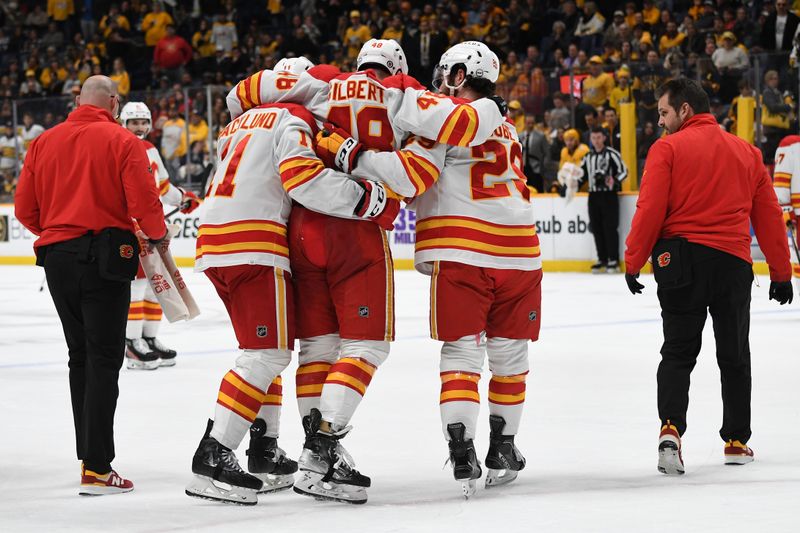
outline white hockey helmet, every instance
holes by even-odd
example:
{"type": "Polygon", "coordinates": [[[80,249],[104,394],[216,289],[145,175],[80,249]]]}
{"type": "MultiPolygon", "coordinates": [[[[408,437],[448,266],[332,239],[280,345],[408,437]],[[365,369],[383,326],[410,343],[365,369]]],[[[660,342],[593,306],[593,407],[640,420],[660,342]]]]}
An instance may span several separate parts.
{"type": "Polygon", "coordinates": [[[444,84],[448,89],[455,90],[460,89],[463,83],[456,87],[450,86],[447,80],[453,67],[457,65],[464,65],[468,77],[487,79],[493,83],[498,80],[500,69],[500,63],[497,55],[488,48],[484,43],[477,41],[466,41],[450,47],[441,57],[434,73],[434,86],[438,88],[440,84],[444,84]]]}
{"type": "Polygon", "coordinates": [[[408,73],[408,66],[405,53],[400,45],[394,39],[371,39],[362,46],[357,59],[357,70],[361,70],[362,65],[373,63],[381,65],[387,69],[392,75],[408,73]]]}
{"type": "Polygon", "coordinates": [[[274,66],[273,71],[278,72],[289,72],[293,74],[298,75],[314,67],[314,63],[307,59],[306,57],[300,56],[301,57],[285,58],[278,61],[274,66]]]}
{"type": "Polygon", "coordinates": [[[147,130],[140,138],[145,138],[150,132],[152,125],[152,118],[150,110],[144,102],[128,102],[122,109],[120,113],[120,119],[124,127],[127,127],[127,121],[135,119],[143,119],[148,121],[149,123],[147,130]]]}

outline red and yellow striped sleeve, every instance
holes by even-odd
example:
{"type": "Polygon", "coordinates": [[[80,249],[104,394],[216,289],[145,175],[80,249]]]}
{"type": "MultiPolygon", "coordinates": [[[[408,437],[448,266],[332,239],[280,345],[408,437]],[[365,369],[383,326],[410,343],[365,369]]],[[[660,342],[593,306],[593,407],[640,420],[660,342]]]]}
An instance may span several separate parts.
{"type": "Polygon", "coordinates": [[[790,173],[782,172],[775,172],[773,178],[773,183],[774,187],[789,188],[791,184],[792,175],[790,173]]]}
{"type": "Polygon", "coordinates": [[[436,165],[424,157],[409,150],[400,150],[395,152],[402,164],[408,178],[415,190],[414,196],[419,196],[435,184],[439,176],[440,172],[436,165]]]}
{"type": "Polygon", "coordinates": [[[263,74],[263,70],[239,82],[236,87],[236,95],[241,107],[243,113],[262,104],[261,91],[261,81],[263,74]]]}
{"type": "Polygon", "coordinates": [[[450,114],[445,121],[437,137],[437,141],[443,144],[462,147],[469,146],[472,142],[477,132],[479,123],[478,114],[474,108],[465,104],[459,104],[450,114]]]}
{"type": "Polygon", "coordinates": [[[279,170],[283,186],[288,194],[294,189],[310,181],[320,174],[325,168],[321,160],[315,158],[300,156],[288,158],[280,163],[279,170]]]}
{"type": "Polygon", "coordinates": [[[791,196],[791,204],[792,208],[799,209],[800,209],[800,193],[792,193],[791,196]]]}

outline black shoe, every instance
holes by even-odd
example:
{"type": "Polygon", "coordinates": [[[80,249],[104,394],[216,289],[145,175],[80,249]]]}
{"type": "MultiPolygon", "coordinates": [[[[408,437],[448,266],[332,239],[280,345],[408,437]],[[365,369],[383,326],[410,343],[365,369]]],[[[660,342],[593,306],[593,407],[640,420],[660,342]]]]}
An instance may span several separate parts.
{"type": "Polygon", "coordinates": [[[465,427],[463,423],[447,424],[447,431],[450,437],[448,444],[450,453],[449,458],[453,468],[454,478],[459,481],[472,480],[480,478],[482,474],[482,470],[478,461],[472,439],[465,439],[465,427]]]}
{"type": "Polygon", "coordinates": [[[502,417],[495,415],[490,415],[490,438],[489,449],[486,457],[485,464],[488,469],[520,471],[524,469],[526,462],[524,457],[515,445],[513,435],[503,435],[502,431],[506,424],[502,417]]]}
{"type": "Polygon", "coordinates": [[[126,346],[125,359],[127,368],[135,370],[141,369],[146,370],[153,370],[158,368],[161,364],[161,360],[158,354],[150,349],[148,344],[142,338],[130,339],[126,338],[125,342],[126,346]]]}
{"type": "Polygon", "coordinates": [[[324,475],[321,481],[365,487],[371,487],[371,481],[369,477],[362,474],[355,469],[352,459],[339,441],[347,433],[333,434],[321,432],[320,427],[322,420],[320,410],[312,409],[309,416],[303,419],[304,427],[307,431],[304,447],[299,463],[300,469],[315,472],[324,475]]]}
{"type": "Polygon", "coordinates": [[[174,366],[176,363],[176,351],[166,347],[155,337],[143,337],[143,338],[151,350],[159,356],[161,360],[161,366],[174,366]]]}
{"type": "Polygon", "coordinates": [[[608,262],[606,270],[607,273],[619,273],[620,269],[619,262],[615,260],[608,262]]]}
{"type": "Polygon", "coordinates": [[[267,426],[263,419],[257,418],[250,429],[250,444],[246,453],[248,457],[248,472],[253,473],[280,475],[294,474],[298,469],[297,462],[287,457],[284,451],[278,446],[276,438],[266,436],[267,426]]]}
{"type": "Polygon", "coordinates": [[[591,272],[594,274],[606,272],[606,263],[604,262],[600,262],[593,264],[591,267],[591,272]]]}
{"type": "Polygon", "coordinates": [[[262,481],[242,470],[233,451],[219,443],[216,439],[210,436],[210,432],[213,426],[213,421],[209,419],[206,431],[194,455],[192,462],[192,472],[196,475],[209,478],[236,487],[257,491],[262,488],[262,481]]]}

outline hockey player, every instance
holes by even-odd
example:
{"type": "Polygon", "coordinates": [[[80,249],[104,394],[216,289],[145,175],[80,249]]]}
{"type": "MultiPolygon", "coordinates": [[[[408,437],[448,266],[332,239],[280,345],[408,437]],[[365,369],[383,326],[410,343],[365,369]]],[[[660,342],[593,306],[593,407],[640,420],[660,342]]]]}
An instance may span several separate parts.
{"type": "MultiPolygon", "coordinates": [[[[130,369],[152,370],[162,366],[174,366],[176,362],[176,351],[166,347],[156,338],[162,318],[162,310],[140,266],[137,277],[131,284],[131,300],[126,331],[126,366],[130,369]]],[[[201,202],[195,194],[170,184],[168,173],[156,147],[145,139],[151,129],[152,121],[150,109],[142,102],[129,102],[123,108],[119,116],[123,126],[140,138],[145,145],[151,169],[161,196],[162,203],[169,206],[181,207],[181,213],[188,214],[195,210],[201,202]]]]}
{"type": "MultiPolygon", "coordinates": [[[[312,303],[297,316],[300,351],[297,385],[298,403],[308,437],[300,462],[303,474],[295,484],[295,491],[315,497],[364,504],[370,480],[353,469],[353,464],[339,441],[350,429],[348,425],[378,366],[387,358],[394,325],[393,269],[386,235],[362,224],[333,219],[299,208],[292,212],[290,247],[295,284],[299,300],[312,303]],[[355,236],[360,244],[359,254],[345,254],[330,245],[355,236]]],[[[294,78],[264,71],[239,83],[227,97],[232,116],[256,103],[267,101],[295,101],[304,105],[317,116],[336,124],[359,139],[330,157],[341,159],[340,169],[348,171],[348,149],[357,145],[382,150],[398,149],[409,132],[430,136],[449,143],[467,145],[484,141],[503,120],[496,101],[486,100],[463,106],[428,92],[407,74],[406,59],[399,45],[391,40],[371,40],[364,45],[358,59],[359,72],[341,75],[325,84],[331,67],[321,66],[294,78]],[[328,96],[321,101],[320,93],[328,96]]],[[[419,194],[435,181],[434,167],[422,159],[409,155],[405,165],[412,188],[408,196],[419,194]]]]}
{"type": "MultiPolygon", "coordinates": [[[[287,458],[277,444],[281,392],[278,377],[290,361],[295,329],[294,300],[287,225],[293,201],[318,211],[350,218],[379,232],[378,225],[390,227],[399,209],[399,202],[388,199],[382,185],[326,169],[312,149],[317,126],[309,112],[295,104],[265,104],[251,109],[229,123],[219,134],[218,165],[206,201],[206,211],[197,238],[196,270],[205,272],[226,305],[241,351],[233,368],[222,378],[214,414],[193,458],[192,467],[195,477],[185,491],[190,496],[246,504],[257,503],[256,491],[291,488],[297,463],[287,458]],[[249,429],[248,474],[240,468],[234,452],[249,429]]],[[[304,310],[314,312],[315,301],[302,301],[304,310]]]]}
{"type": "MultiPolygon", "coordinates": [[[[779,202],[783,209],[787,225],[793,231],[793,235],[796,240],[792,247],[793,252],[800,243],[797,230],[797,222],[800,217],[800,135],[789,135],[781,140],[775,154],[775,165],[773,179],[775,191],[779,202]]],[[[800,279],[800,264],[794,262],[793,267],[793,273],[796,280],[800,279]]],[[[792,254],[793,259],[797,260],[797,254],[792,254]]],[[[800,282],[798,282],[798,290],[800,290],[800,282]]]]}
{"type": "MultiPolygon", "coordinates": [[[[415,265],[419,271],[431,275],[431,337],[445,341],[441,354],[441,386],[440,407],[444,434],[448,441],[455,479],[463,482],[465,496],[472,495],[481,472],[473,443],[479,408],[478,381],[487,352],[492,378],[489,385],[490,443],[486,463],[489,468],[486,487],[512,482],[526,461],[513,442],[521,420],[528,369],[527,341],[539,338],[541,263],[533,212],[522,168],[522,151],[514,127],[506,122],[494,131],[488,142],[472,148],[449,146],[415,138],[403,151],[390,154],[362,151],[352,156],[354,176],[371,172],[406,193],[409,185],[403,186],[406,152],[415,152],[442,171],[437,181],[412,203],[417,213],[415,265]]],[[[481,42],[465,42],[451,48],[442,56],[435,81],[443,94],[469,100],[492,95],[499,72],[498,58],[481,42]]],[[[335,146],[320,145],[330,152],[340,152],[335,146]]]]}

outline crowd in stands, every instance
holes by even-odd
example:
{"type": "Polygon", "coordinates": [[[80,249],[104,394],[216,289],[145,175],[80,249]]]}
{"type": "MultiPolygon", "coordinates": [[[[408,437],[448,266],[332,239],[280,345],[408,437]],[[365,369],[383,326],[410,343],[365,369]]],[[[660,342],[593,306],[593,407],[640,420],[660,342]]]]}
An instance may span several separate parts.
{"type": "Polygon", "coordinates": [[[497,90],[506,100],[525,145],[526,165],[537,187],[547,189],[561,163],[585,148],[590,127],[603,124],[609,132],[609,144],[618,149],[620,104],[635,101],[637,108],[638,157],[642,160],[658,135],[655,90],[663,81],[682,74],[699,80],[710,96],[720,125],[735,132],[737,100],[761,90],[763,134],[758,140],[768,161],[779,139],[795,128],[796,72],[791,69],[789,58],[800,22],[800,0],[661,0],[619,1],[559,0],[442,0],[426,2],[395,0],[9,0],[0,2],[0,166],[6,193],[13,192],[16,159],[22,158],[34,126],[37,132],[64,119],[82,82],[92,74],[106,74],[116,81],[122,98],[145,99],[154,114],[150,141],[159,146],[175,180],[203,180],[210,170],[208,141],[228,120],[223,98],[230,86],[251,72],[272,67],[280,57],[304,55],[317,63],[331,63],[346,71],[352,70],[361,45],[371,38],[392,38],[401,43],[407,55],[411,75],[428,85],[437,59],[451,45],[467,39],[482,40],[498,54],[503,64],[497,90]],[[12,100],[24,111],[17,118],[19,139],[14,140],[12,100]],[[216,87],[209,100],[204,87],[216,87]],[[39,102],[62,102],[56,108],[39,102]],[[20,153],[13,151],[22,139],[20,153]]]}

